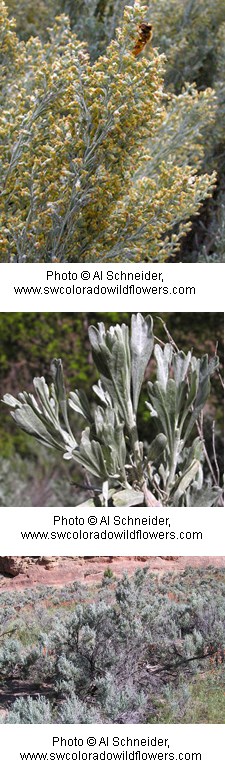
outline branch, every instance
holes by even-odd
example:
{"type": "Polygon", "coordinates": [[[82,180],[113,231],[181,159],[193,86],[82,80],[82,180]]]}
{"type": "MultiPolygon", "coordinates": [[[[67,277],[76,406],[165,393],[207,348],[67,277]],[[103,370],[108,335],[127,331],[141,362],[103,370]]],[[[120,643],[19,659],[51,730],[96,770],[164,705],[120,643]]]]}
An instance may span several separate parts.
{"type": "Polygon", "coordinates": [[[9,630],[2,633],[0,633],[0,638],[4,637],[6,635],[10,634],[14,634],[16,632],[17,628],[16,627],[14,628],[9,630]]]}
{"type": "Polygon", "coordinates": [[[182,665],[186,665],[186,664],[195,660],[199,660],[212,657],[213,656],[217,653],[217,649],[215,649],[215,651],[210,653],[199,655],[193,657],[187,658],[183,658],[178,661],[174,663],[170,662],[171,663],[167,663],[162,666],[158,667],[158,665],[154,666],[146,665],[146,668],[150,671],[155,673],[159,673],[164,671],[165,670],[175,669],[180,666],[182,665]]]}
{"type": "Polygon", "coordinates": [[[144,494],[144,498],[145,502],[146,505],[152,507],[162,507],[162,505],[161,501],[157,500],[148,488],[146,483],[146,481],[142,487],[142,490],[144,494]]]}

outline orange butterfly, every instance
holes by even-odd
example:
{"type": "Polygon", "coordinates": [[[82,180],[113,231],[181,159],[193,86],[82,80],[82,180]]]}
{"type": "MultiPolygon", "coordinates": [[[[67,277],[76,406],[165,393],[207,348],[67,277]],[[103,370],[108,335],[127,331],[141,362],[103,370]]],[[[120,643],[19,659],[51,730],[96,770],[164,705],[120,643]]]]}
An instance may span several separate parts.
{"type": "Polygon", "coordinates": [[[132,51],[133,55],[136,57],[140,54],[148,42],[151,41],[152,37],[152,25],[145,23],[143,23],[139,25],[139,34],[134,47],[132,51]]]}

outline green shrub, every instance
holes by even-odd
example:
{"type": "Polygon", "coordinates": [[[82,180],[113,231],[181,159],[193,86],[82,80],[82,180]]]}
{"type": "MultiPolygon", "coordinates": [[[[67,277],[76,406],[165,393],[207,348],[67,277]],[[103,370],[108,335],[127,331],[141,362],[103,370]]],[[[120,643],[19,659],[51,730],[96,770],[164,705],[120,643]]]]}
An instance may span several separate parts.
{"type": "Polygon", "coordinates": [[[108,568],[104,571],[104,579],[108,579],[110,580],[114,578],[114,575],[110,567],[106,567],[108,568]]]}

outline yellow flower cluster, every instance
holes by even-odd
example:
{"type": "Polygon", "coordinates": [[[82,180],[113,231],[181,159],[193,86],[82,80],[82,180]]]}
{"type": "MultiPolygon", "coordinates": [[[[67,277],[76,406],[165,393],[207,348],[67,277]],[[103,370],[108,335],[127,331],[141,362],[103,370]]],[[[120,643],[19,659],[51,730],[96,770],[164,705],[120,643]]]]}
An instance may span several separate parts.
{"type": "Polygon", "coordinates": [[[176,252],[180,237],[188,230],[190,217],[197,214],[201,203],[211,193],[216,176],[199,175],[198,164],[202,154],[201,131],[215,111],[211,90],[199,95],[197,90],[188,90],[179,98],[166,98],[163,92],[164,59],[153,47],[147,56],[134,57],[132,51],[140,24],[146,19],[147,9],[140,1],[125,9],[123,22],[105,54],[91,64],[86,47],[71,30],[68,17],[57,17],[45,44],[38,38],[30,38],[25,44],[17,38],[13,22],[9,21],[4,3],[0,0],[0,15],[3,71],[2,108],[0,120],[0,158],[2,205],[0,217],[0,258],[1,262],[90,261],[163,261],[176,252]],[[191,143],[190,126],[185,116],[197,116],[199,128],[191,143]],[[178,129],[183,120],[183,143],[178,129]]]}

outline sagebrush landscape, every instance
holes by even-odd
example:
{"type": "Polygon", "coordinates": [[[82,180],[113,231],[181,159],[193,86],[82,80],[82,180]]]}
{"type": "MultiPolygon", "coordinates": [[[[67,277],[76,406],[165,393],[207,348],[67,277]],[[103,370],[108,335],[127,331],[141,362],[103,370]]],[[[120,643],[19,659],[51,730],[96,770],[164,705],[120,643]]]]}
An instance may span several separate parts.
{"type": "Polygon", "coordinates": [[[31,558],[1,558],[1,617],[0,650],[1,683],[0,692],[0,716],[2,724],[89,723],[151,724],[156,723],[225,723],[225,559],[220,557],[140,558],[31,558]],[[17,589],[13,582],[16,575],[20,579],[17,589]]]}
{"type": "Polygon", "coordinates": [[[123,0],[47,0],[35,6],[32,0],[0,0],[0,31],[2,75],[0,132],[1,136],[0,160],[2,201],[0,228],[0,261],[5,262],[152,262],[159,261],[224,262],[225,232],[225,209],[224,198],[225,152],[224,125],[225,103],[224,67],[225,51],[225,10],[223,0],[152,0],[145,4],[140,0],[131,0],[128,6],[123,0]],[[143,36],[143,27],[152,29],[154,35],[143,36]]]}

